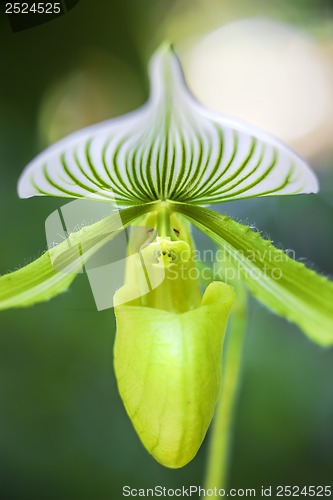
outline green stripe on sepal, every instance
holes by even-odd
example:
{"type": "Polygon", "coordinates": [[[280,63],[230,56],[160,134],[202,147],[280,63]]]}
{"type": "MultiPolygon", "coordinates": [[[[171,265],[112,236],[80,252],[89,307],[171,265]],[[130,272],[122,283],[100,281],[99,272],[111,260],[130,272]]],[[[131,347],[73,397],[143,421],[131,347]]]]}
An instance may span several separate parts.
{"type": "Polygon", "coordinates": [[[185,216],[220,246],[237,266],[240,277],[246,284],[254,296],[268,307],[278,314],[297,324],[312,340],[322,345],[333,345],[333,282],[289,257],[281,250],[274,247],[271,242],[262,238],[260,234],[226,216],[204,208],[192,206],[185,204],[174,204],[174,209],[185,216]]]}
{"type": "Polygon", "coordinates": [[[156,460],[167,467],[176,468],[186,465],[196,454],[204,438],[213,416],[215,405],[219,395],[221,368],[222,344],[229,313],[234,299],[234,293],[231,287],[221,282],[215,282],[209,285],[198,308],[182,313],[178,313],[147,307],[122,304],[126,293],[126,285],[115,294],[115,305],[120,294],[120,304],[115,306],[117,329],[114,351],[114,362],[119,391],[129,416],[143,444],[156,460]]]}
{"type": "Polygon", "coordinates": [[[318,192],[318,183],[315,175],[301,158],[281,142],[268,134],[252,126],[208,110],[194,99],[186,85],[178,58],[169,45],[163,45],[153,57],[150,67],[151,92],[148,102],[141,108],[134,112],[76,132],[56,143],[37,156],[26,168],[20,178],[18,188],[19,196],[24,198],[36,195],[47,195],[99,199],[103,201],[116,199],[118,204],[129,206],[156,200],[171,200],[202,205],[249,197],[318,192]]]}

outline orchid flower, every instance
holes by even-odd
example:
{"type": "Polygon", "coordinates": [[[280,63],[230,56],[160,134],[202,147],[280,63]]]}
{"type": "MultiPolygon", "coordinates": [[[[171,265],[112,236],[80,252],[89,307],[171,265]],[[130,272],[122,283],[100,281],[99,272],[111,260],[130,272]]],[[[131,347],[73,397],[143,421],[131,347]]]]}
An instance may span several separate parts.
{"type": "Polygon", "coordinates": [[[221,401],[225,405],[222,372],[222,348],[224,335],[230,313],[230,343],[235,342],[232,327],[245,292],[243,285],[261,302],[274,312],[295,323],[314,342],[327,346],[333,344],[333,283],[291,258],[257,232],[205,206],[246,198],[319,192],[316,176],[302,159],[285,145],[265,132],[207,109],[196,101],[187,88],[178,58],[170,45],[163,45],[152,58],[150,69],[151,92],[147,104],[132,113],[79,131],[63,139],[40,154],[26,167],[19,181],[18,192],[21,198],[42,195],[93,200],[110,204],[112,214],[67,235],[67,239],[27,266],[0,279],[0,308],[28,306],[47,300],[68,289],[82,264],[129,225],[144,227],[147,231],[130,233],[125,282],[114,295],[117,330],[114,352],[117,383],[127,412],[144,446],[163,465],[174,468],[183,466],[195,456],[211,423],[222,386],[221,401]],[[221,268],[223,277],[227,265],[236,270],[238,278],[225,282],[213,277],[203,294],[201,280],[193,272],[197,267],[191,223],[213,240],[223,253],[225,261],[221,268]],[[63,273],[54,264],[55,258],[62,262],[63,273]],[[147,274],[154,285],[145,289],[147,274]],[[78,255],[77,249],[80,244],[85,250],[78,255]]]}

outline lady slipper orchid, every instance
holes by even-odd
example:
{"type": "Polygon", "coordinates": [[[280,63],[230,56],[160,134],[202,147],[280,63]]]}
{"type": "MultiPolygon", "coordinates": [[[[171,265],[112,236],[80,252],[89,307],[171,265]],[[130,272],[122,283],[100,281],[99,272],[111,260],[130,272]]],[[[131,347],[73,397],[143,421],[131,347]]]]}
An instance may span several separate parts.
{"type": "Polygon", "coordinates": [[[18,192],[21,198],[44,195],[109,202],[115,213],[67,235],[67,239],[29,265],[0,279],[0,308],[26,306],[48,299],[67,289],[79,270],[80,260],[85,262],[106,243],[130,225],[146,228],[141,232],[132,231],[129,240],[125,282],[114,296],[117,329],[114,353],[115,369],[119,390],[128,414],[145,447],[161,463],[169,467],[182,467],[194,457],[209,427],[220,392],[223,337],[236,292],[235,315],[242,281],[253,295],[273,311],[295,323],[314,341],[322,345],[333,344],[333,283],[291,258],[250,228],[203,206],[244,198],[318,192],[318,183],[315,175],[299,156],[269,134],[231,118],[214,113],[198,103],[186,87],[180,64],[171,46],[163,45],[153,57],[150,68],[151,92],[149,100],[142,108],[127,115],[81,130],[60,141],[37,156],[25,169],[19,181],[18,192]],[[213,279],[204,292],[196,269],[195,248],[189,224],[194,224],[217,244],[225,256],[225,263],[237,271],[237,280],[231,280],[231,285],[213,279]],[[55,267],[52,250],[63,263],[66,273],[55,267]],[[80,258],[75,250],[80,244],[86,247],[80,258]],[[147,278],[151,286],[146,288],[147,278]]]}
{"type": "MultiPolygon", "coordinates": [[[[209,284],[201,300],[199,279],[191,279],[191,272],[196,264],[193,258],[194,246],[186,224],[181,222],[180,218],[173,213],[170,217],[168,205],[157,211],[155,226],[157,236],[152,243],[142,249],[141,253],[145,262],[145,269],[149,276],[156,277],[162,267],[163,281],[146,294],[133,293],[133,287],[140,286],[140,253],[136,252],[137,262],[131,260],[124,286],[117,291],[114,298],[117,329],[114,351],[114,362],[119,391],[129,416],[145,447],[161,464],[171,467],[181,467],[190,461],[198,451],[212,419],[220,388],[222,353],[222,344],[229,314],[234,298],[234,293],[231,287],[221,281],[209,284]],[[140,297],[130,302],[127,295],[140,297]]],[[[139,250],[145,242],[136,241],[139,250]]],[[[155,223],[150,215],[150,224],[155,223]]]]}

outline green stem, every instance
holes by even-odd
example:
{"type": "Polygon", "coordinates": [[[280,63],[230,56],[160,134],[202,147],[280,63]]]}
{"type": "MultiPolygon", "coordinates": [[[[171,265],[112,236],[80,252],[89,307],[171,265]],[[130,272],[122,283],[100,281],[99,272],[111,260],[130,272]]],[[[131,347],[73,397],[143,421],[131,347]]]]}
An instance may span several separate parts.
{"type": "Polygon", "coordinates": [[[243,346],[245,336],[246,324],[247,295],[245,290],[240,283],[231,283],[235,286],[237,298],[230,317],[225,346],[223,375],[222,378],[221,395],[217,405],[210,437],[208,456],[208,461],[205,482],[205,489],[218,489],[225,488],[227,482],[229,467],[231,436],[233,419],[237,398],[243,346]]]}

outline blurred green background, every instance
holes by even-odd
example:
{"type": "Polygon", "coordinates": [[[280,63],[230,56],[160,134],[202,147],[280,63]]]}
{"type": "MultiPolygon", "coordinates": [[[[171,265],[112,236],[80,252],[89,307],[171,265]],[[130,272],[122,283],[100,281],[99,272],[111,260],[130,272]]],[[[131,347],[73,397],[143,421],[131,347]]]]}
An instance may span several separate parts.
{"type": "MultiPolygon", "coordinates": [[[[43,25],[13,34],[3,11],[0,17],[0,180],[1,225],[0,274],[15,270],[39,256],[46,249],[44,221],[53,210],[64,203],[61,199],[37,198],[18,200],[15,186],[23,167],[47,144],[75,129],[129,111],[143,103],[148,95],[147,62],[152,52],[165,37],[172,38],[180,46],[232,20],[257,16],[287,22],[313,37],[326,51],[333,38],[333,2],[320,0],[276,1],[229,1],[131,0],[100,2],[81,0],[77,6],[65,15],[43,25]]],[[[79,276],[67,293],[47,303],[30,308],[2,312],[0,318],[0,498],[4,500],[77,498],[91,500],[120,499],[122,486],[149,487],[159,484],[170,488],[203,483],[207,447],[205,442],[194,461],[181,470],[168,470],[154,462],[143,448],[133,430],[117,393],[112,363],[115,323],[112,310],[97,312],[86,276],[79,276]]],[[[243,376],[235,422],[229,487],[245,488],[275,485],[328,485],[333,483],[333,349],[320,348],[309,341],[296,327],[273,315],[251,299],[247,340],[244,353],[243,376]]],[[[252,200],[230,203],[218,208],[242,221],[255,224],[283,248],[294,248],[296,255],[327,275],[333,275],[333,155],[329,144],[313,150],[310,160],[316,169],[323,189],[320,195],[252,200]]],[[[333,130],[327,130],[331,143],[333,130]]]]}

